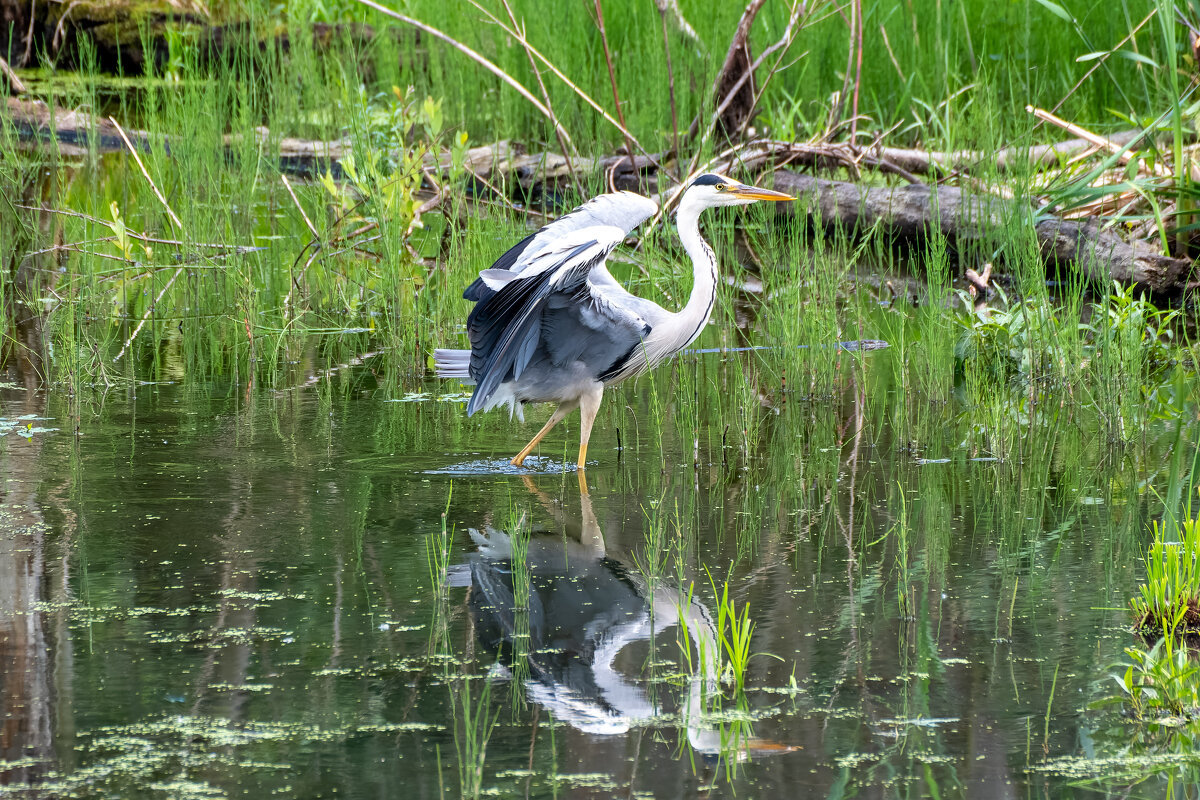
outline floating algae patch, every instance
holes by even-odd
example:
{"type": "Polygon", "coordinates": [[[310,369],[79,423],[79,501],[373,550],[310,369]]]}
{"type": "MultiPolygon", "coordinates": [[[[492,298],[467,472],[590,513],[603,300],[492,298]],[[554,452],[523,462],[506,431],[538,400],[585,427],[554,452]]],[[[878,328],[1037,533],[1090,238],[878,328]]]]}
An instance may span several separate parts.
{"type": "Polygon", "coordinates": [[[265,773],[265,777],[285,778],[295,770],[295,764],[270,757],[277,752],[295,752],[295,746],[320,742],[341,742],[360,736],[414,732],[438,732],[443,726],[418,722],[345,724],[333,726],[269,721],[240,723],[212,716],[165,716],[134,724],[102,727],[79,733],[76,751],[82,764],[68,773],[50,771],[34,784],[9,784],[0,793],[38,791],[39,796],[121,798],[136,796],[161,796],[178,800],[229,796],[230,791],[203,780],[217,770],[226,775],[229,785],[246,787],[249,773],[265,773]]]}
{"type": "Polygon", "coordinates": [[[469,401],[471,397],[471,393],[448,393],[436,394],[429,392],[410,392],[399,398],[394,398],[383,401],[389,403],[415,403],[436,401],[437,402],[443,402],[456,403],[469,401]]]}
{"type": "Polygon", "coordinates": [[[1027,771],[1034,774],[1048,774],[1075,780],[1095,779],[1118,783],[1137,782],[1157,774],[1167,777],[1169,772],[1187,767],[1194,768],[1200,767],[1200,752],[1179,752],[1097,757],[1069,756],[1052,759],[1031,767],[1027,771]]]}
{"type": "Polygon", "coordinates": [[[249,628],[232,627],[214,630],[206,628],[200,630],[180,632],[149,631],[145,634],[148,640],[158,644],[197,644],[213,648],[220,648],[232,645],[246,645],[272,640],[288,643],[294,640],[294,632],[278,628],[263,626],[256,626],[249,628]]]}
{"type": "Polygon", "coordinates": [[[238,600],[245,600],[251,602],[264,604],[284,600],[307,600],[307,594],[303,592],[288,593],[282,592],[260,590],[251,592],[229,588],[222,588],[217,592],[223,599],[238,600]]]}
{"type": "Polygon", "coordinates": [[[33,435],[58,431],[59,428],[36,425],[35,422],[50,421],[52,418],[38,416],[34,414],[28,414],[15,417],[0,417],[0,437],[13,433],[30,439],[33,435]]]}
{"type": "Polygon", "coordinates": [[[566,784],[574,787],[595,789],[603,791],[615,791],[619,786],[613,781],[611,776],[603,773],[588,773],[570,774],[560,773],[551,776],[553,782],[557,784],[566,784]]]}

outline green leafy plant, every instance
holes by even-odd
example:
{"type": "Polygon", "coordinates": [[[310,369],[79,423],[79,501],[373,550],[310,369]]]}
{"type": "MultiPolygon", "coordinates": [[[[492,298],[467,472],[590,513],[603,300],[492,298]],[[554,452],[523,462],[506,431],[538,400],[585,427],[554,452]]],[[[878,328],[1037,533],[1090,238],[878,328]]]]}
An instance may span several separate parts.
{"type": "Polygon", "coordinates": [[[491,684],[485,680],[477,703],[473,703],[468,681],[464,680],[458,688],[451,687],[451,708],[454,718],[454,735],[461,794],[462,798],[479,798],[483,793],[483,779],[489,741],[499,718],[499,709],[491,709],[491,684]]]}
{"type": "Polygon", "coordinates": [[[1175,635],[1165,635],[1149,650],[1132,647],[1125,650],[1130,659],[1124,670],[1111,676],[1118,686],[1120,693],[1116,698],[1124,700],[1135,720],[1160,723],[1167,722],[1174,728],[1181,722],[1194,722],[1200,719],[1200,665],[1196,664],[1189,651],[1175,635]]]}
{"type": "Polygon", "coordinates": [[[1159,309],[1141,295],[1135,296],[1135,287],[1114,282],[1113,291],[1094,306],[1093,322],[1080,326],[1089,332],[1096,352],[1111,351],[1122,367],[1139,373],[1161,369],[1172,362],[1173,323],[1180,313],[1176,310],[1159,309]]]}
{"type": "Polygon", "coordinates": [[[1006,303],[1001,291],[1001,305],[1005,308],[977,307],[966,297],[963,304],[971,311],[958,319],[964,330],[955,350],[956,369],[961,375],[970,365],[986,377],[997,382],[1013,380],[1022,382],[1067,375],[1073,360],[1066,344],[1070,341],[1068,326],[1077,324],[1064,319],[1045,298],[1029,298],[1010,304],[1006,303]]]}
{"type": "Polygon", "coordinates": [[[1146,558],[1147,578],[1131,603],[1139,628],[1162,631],[1166,634],[1200,633],[1200,566],[1196,563],[1200,551],[1200,518],[1184,519],[1177,524],[1154,522],[1154,541],[1146,558]]]}
{"type": "Polygon", "coordinates": [[[717,641],[717,652],[713,655],[718,665],[717,675],[721,681],[733,685],[739,694],[744,691],[748,664],[753,655],[771,655],[760,653],[751,653],[750,648],[754,625],[749,615],[749,603],[743,604],[739,610],[734,600],[729,595],[729,582],[725,581],[719,594],[710,573],[709,582],[717,601],[717,617],[715,630],[717,641]]]}

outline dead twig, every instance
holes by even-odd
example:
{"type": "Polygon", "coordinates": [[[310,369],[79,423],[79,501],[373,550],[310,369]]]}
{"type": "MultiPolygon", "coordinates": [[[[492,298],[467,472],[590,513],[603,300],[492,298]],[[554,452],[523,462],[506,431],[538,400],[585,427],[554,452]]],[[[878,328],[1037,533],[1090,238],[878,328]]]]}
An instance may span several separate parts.
{"type": "Polygon", "coordinates": [[[307,227],[310,231],[315,239],[319,239],[320,235],[306,213],[286,176],[281,173],[281,180],[294,203],[307,227]]]}
{"type": "MultiPolygon", "coordinates": [[[[508,35],[515,39],[525,47],[560,80],[607,122],[614,127],[661,171],[661,166],[639,141],[621,122],[614,118],[598,103],[577,85],[554,64],[518,32],[506,24],[476,0],[467,0],[489,20],[508,35]]],[[[358,2],[365,2],[368,0],[358,0],[358,2]]]]}
{"type": "Polygon", "coordinates": [[[80,0],[71,0],[64,11],[59,17],[54,33],[51,40],[50,49],[51,53],[57,53],[62,43],[65,43],[65,24],[76,6],[79,5],[80,0]]]}
{"type": "MultiPolygon", "coordinates": [[[[661,19],[664,49],[668,78],[669,101],[672,125],[672,146],[675,159],[679,159],[679,130],[674,76],[670,50],[667,22],[667,12],[672,0],[655,0],[661,19]]],[[[678,5],[675,5],[675,12],[679,13],[678,5]]]]}
{"type": "Polygon", "coordinates": [[[680,31],[684,35],[698,45],[701,44],[699,37],[695,31],[683,15],[677,0],[654,0],[665,20],[666,10],[672,10],[676,26],[680,31]]]}
{"type": "Polygon", "coordinates": [[[36,12],[36,4],[37,0],[30,0],[29,6],[29,23],[25,39],[25,49],[19,66],[29,66],[32,55],[33,37],[35,28],[36,12]]]}
{"type": "Polygon", "coordinates": [[[851,0],[851,44],[846,73],[846,78],[848,82],[853,66],[853,80],[851,96],[850,140],[853,144],[857,137],[858,110],[861,85],[863,37],[862,8],[862,0],[851,0]]]}
{"type": "MultiPolygon", "coordinates": [[[[750,0],[739,20],[722,65],[714,82],[712,93],[719,110],[714,115],[716,124],[721,124],[730,135],[741,128],[742,117],[752,109],[736,108],[736,118],[730,118],[731,107],[735,99],[748,94],[751,101],[754,95],[752,59],[749,44],[749,34],[754,21],[766,0],[750,0]],[[748,92],[743,92],[749,82],[748,92]]],[[[694,135],[695,126],[689,133],[694,135]]]]}
{"type": "Polygon", "coordinates": [[[1153,8],[1122,40],[1109,51],[1098,57],[1096,61],[1051,110],[1051,113],[1056,113],[1090,76],[1101,67],[1112,53],[1117,51],[1134,38],[1141,28],[1145,26],[1158,12],[1158,8],[1153,8]]]}
{"type": "Polygon", "coordinates": [[[806,13],[805,4],[799,0],[794,0],[789,13],[789,18],[782,36],[763,51],[750,67],[750,73],[754,75],[765,60],[777,51],[781,51],[755,93],[750,111],[745,117],[739,130],[739,137],[745,138],[750,123],[754,117],[754,113],[770,82],[779,71],[794,41],[796,26],[806,13]]]}
{"type": "MultiPolygon", "coordinates": [[[[220,243],[185,242],[178,240],[152,237],[127,228],[126,235],[130,238],[146,243],[170,245],[180,247],[210,248],[231,251],[222,255],[241,254],[259,251],[265,248],[255,246],[233,245],[220,243]]],[[[82,219],[106,227],[111,227],[111,222],[84,213],[62,209],[56,209],[47,205],[36,206],[14,203],[12,207],[33,211],[41,212],[82,219]]]]}
{"type": "Polygon", "coordinates": [[[890,60],[903,84],[908,82],[903,72],[892,48],[885,26],[880,24],[879,29],[890,60]]]}

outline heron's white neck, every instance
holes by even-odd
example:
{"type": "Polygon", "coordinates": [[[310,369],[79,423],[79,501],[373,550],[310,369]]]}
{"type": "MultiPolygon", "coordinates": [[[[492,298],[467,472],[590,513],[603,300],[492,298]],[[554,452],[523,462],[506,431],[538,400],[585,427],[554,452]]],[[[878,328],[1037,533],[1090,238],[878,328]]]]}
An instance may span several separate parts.
{"type": "Polygon", "coordinates": [[[712,250],[701,236],[698,227],[698,217],[703,208],[700,204],[687,202],[689,198],[685,196],[677,214],[677,229],[685,250],[693,261],[694,281],[690,297],[682,310],[676,314],[673,321],[677,327],[680,340],[678,347],[685,347],[697,338],[711,315],[715,300],[718,273],[716,259],[712,250]]]}

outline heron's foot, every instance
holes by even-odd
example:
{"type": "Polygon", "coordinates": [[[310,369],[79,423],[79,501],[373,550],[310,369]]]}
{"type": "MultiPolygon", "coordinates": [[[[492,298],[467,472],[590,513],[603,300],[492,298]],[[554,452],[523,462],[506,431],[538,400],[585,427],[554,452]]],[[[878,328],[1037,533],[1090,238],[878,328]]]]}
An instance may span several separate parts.
{"type": "Polygon", "coordinates": [[[511,459],[510,463],[514,466],[520,467],[523,466],[525,458],[527,457],[527,454],[521,453],[511,459]]]}

